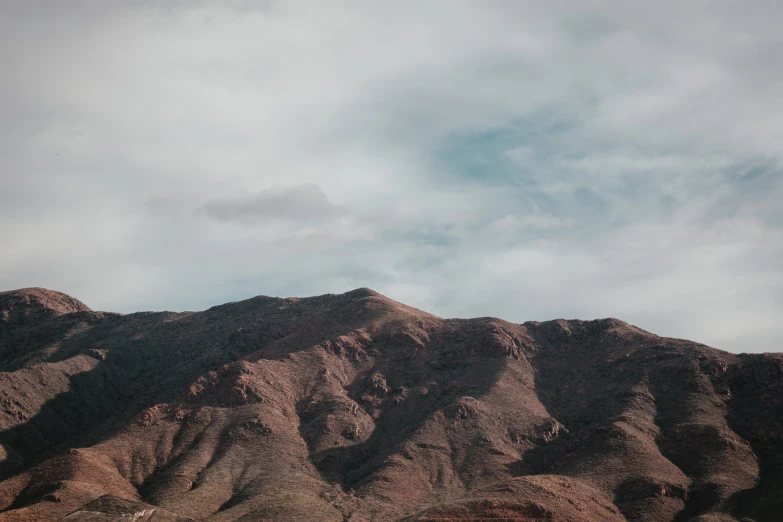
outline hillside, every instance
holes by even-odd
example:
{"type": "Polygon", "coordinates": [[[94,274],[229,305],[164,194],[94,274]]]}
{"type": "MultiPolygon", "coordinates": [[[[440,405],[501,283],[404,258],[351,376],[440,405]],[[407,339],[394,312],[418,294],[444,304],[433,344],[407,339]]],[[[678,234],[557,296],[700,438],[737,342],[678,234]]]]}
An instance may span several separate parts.
{"type": "Polygon", "coordinates": [[[72,297],[42,288],[0,293],[0,521],[114,520],[112,513],[141,513],[150,520],[250,521],[255,520],[352,521],[412,520],[686,521],[713,522],[779,520],[783,509],[783,356],[779,354],[731,354],[689,341],[659,337],[616,319],[511,323],[495,318],[443,319],[393,301],[369,289],[307,298],[258,297],[197,312],[118,314],[94,311],[72,297]]]}

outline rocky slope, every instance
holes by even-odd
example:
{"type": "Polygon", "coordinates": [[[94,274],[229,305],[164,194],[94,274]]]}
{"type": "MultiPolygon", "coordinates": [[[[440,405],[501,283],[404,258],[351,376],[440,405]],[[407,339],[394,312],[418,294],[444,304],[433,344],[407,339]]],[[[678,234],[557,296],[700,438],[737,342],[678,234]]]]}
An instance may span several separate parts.
{"type": "Polygon", "coordinates": [[[375,520],[773,521],[783,513],[783,357],[779,354],[735,355],[687,341],[659,337],[615,319],[514,324],[493,318],[443,319],[393,301],[367,289],[303,299],[259,297],[198,312],[117,314],[98,312],[63,294],[40,288],[0,293],[0,521],[112,520],[94,506],[121,504],[159,519],[350,521],[375,520]]]}

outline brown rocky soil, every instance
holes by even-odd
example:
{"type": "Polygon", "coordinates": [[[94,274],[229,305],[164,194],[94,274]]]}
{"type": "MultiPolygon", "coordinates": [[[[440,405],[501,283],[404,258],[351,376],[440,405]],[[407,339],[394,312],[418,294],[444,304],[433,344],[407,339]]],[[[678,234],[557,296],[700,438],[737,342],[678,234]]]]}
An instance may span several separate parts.
{"type": "Polygon", "coordinates": [[[182,517],[159,507],[110,495],[104,495],[63,518],[62,522],[194,522],[193,519],[182,517]]]}
{"type": "Polygon", "coordinates": [[[783,356],[779,354],[731,354],[688,341],[662,338],[615,319],[514,324],[493,318],[443,319],[403,305],[367,289],[303,299],[258,297],[197,312],[119,314],[96,312],[69,296],[41,288],[0,293],[0,521],[105,520],[142,513],[150,520],[252,521],[257,520],[343,521],[444,520],[755,522],[783,520],[783,356]]]}

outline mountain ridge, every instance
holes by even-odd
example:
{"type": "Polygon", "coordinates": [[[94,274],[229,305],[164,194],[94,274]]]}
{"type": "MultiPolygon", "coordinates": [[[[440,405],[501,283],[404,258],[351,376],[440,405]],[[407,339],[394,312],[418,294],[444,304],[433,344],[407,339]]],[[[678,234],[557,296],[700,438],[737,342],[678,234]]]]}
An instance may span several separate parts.
{"type": "Polygon", "coordinates": [[[1,292],[0,351],[0,521],[77,519],[80,507],[106,494],[162,507],[161,511],[196,520],[474,520],[491,517],[513,520],[723,520],[770,520],[782,508],[783,466],[783,356],[779,354],[731,354],[689,341],[660,337],[617,319],[508,322],[498,318],[444,319],[397,302],[365,287],[346,293],[300,298],[255,297],[194,312],[145,312],[125,315],[93,311],[76,299],[44,288],[1,292]]]}

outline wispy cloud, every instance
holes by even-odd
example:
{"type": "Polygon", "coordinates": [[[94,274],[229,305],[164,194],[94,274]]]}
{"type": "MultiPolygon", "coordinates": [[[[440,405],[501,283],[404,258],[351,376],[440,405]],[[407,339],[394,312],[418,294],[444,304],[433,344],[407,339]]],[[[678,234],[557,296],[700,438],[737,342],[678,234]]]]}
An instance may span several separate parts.
{"type": "Polygon", "coordinates": [[[549,229],[570,226],[574,224],[572,221],[563,219],[552,215],[541,215],[537,214],[531,215],[525,215],[520,217],[513,214],[509,214],[504,217],[491,222],[490,227],[500,231],[516,231],[520,229],[528,228],[549,229]]]}

